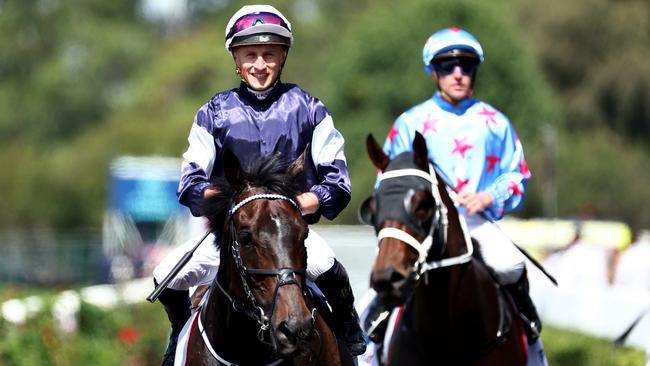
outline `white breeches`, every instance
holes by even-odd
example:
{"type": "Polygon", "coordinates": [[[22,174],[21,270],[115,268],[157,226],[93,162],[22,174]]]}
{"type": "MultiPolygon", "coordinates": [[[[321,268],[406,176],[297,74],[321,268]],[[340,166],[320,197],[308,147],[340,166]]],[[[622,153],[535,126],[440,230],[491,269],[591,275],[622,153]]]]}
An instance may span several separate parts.
{"type": "MultiPolygon", "coordinates": [[[[168,285],[169,288],[176,290],[186,290],[194,286],[211,284],[216,276],[220,260],[219,248],[215,243],[215,236],[211,233],[198,248],[188,262],[168,285]]],[[[334,253],[325,240],[310,228],[305,244],[307,252],[307,280],[314,281],[333,266],[335,259],[334,253]]],[[[203,235],[203,234],[191,239],[177,247],[164,258],[156,267],[152,273],[155,279],[159,284],[187,252],[193,248],[203,235]]]]}
{"type": "Polygon", "coordinates": [[[469,216],[464,216],[471,236],[479,242],[479,250],[486,264],[495,271],[498,282],[502,285],[514,284],[523,275],[525,268],[525,257],[515,246],[512,242],[495,223],[486,220],[478,215],[473,215],[469,216]]]}

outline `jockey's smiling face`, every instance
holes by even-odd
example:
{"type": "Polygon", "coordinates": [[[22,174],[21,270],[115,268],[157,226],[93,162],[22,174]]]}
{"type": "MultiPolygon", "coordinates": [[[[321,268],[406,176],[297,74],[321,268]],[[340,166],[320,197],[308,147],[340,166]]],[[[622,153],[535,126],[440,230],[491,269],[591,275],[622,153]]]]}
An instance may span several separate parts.
{"type": "Polygon", "coordinates": [[[285,47],[280,45],[271,44],[267,45],[245,45],[236,47],[233,51],[236,67],[241,77],[248,85],[251,88],[258,91],[266,90],[272,86],[278,78],[282,69],[287,53],[285,47]]]}

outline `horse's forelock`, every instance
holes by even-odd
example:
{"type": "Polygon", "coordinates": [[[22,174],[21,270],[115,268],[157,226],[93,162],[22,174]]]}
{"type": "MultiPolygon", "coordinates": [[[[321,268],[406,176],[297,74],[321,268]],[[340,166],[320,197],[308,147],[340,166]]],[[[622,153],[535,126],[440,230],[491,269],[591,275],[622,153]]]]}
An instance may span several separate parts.
{"type": "Polygon", "coordinates": [[[244,181],[249,185],[253,187],[262,187],[268,190],[269,193],[281,194],[293,198],[298,193],[300,188],[294,180],[288,179],[287,172],[290,162],[284,160],[280,154],[273,154],[254,162],[244,173],[244,181]]]}
{"type": "Polygon", "coordinates": [[[278,154],[274,154],[255,161],[242,172],[243,178],[241,184],[236,187],[232,186],[225,178],[217,178],[213,180],[212,185],[219,193],[203,200],[202,207],[203,215],[209,219],[210,227],[213,232],[221,229],[228,211],[233,204],[236,196],[244,190],[250,187],[257,187],[264,188],[266,192],[283,195],[294,199],[299,191],[300,187],[297,182],[287,177],[287,169],[290,163],[285,160],[278,154]]]}

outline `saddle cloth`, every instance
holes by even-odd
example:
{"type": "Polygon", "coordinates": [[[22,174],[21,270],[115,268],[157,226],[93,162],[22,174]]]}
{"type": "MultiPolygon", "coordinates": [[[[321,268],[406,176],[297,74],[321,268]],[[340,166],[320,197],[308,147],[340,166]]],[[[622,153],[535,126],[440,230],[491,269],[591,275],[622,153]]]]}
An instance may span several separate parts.
{"type": "Polygon", "coordinates": [[[174,366],[186,366],[187,358],[187,349],[191,331],[200,313],[199,309],[203,306],[204,303],[209,297],[210,292],[212,288],[210,287],[204,294],[201,299],[197,307],[192,310],[192,314],[188,320],[185,324],[180,333],[178,338],[176,351],[175,355],[174,366]]]}

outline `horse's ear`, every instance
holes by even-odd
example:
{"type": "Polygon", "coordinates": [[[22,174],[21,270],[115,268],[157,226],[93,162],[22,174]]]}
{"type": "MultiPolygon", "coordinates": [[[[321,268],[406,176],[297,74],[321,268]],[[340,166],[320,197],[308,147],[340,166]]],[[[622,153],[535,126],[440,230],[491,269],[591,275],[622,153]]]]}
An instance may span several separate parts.
{"type": "Polygon", "coordinates": [[[389,157],[385,153],[373,136],[372,134],[368,134],[366,141],[367,149],[368,154],[374,166],[378,168],[379,170],[384,171],[388,165],[390,161],[389,157]]]}
{"type": "Polygon", "coordinates": [[[242,183],[243,179],[243,173],[239,159],[237,157],[230,149],[226,148],[223,153],[222,157],[222,161],[224,169],[225,178],[229,182],[231,186],[238,186],[242,183]]]}
{"type": "Polygon", "coordinates": [[[376,209],[376,202],[373,196],[370,196],[363,201],[360,206],[358,210],[358,217],[359,221],[363,224],[374,226],[374,217],[376,209]]]}
{"type": "Polygon", "coordinates": [[[303,179],[302,176],[304,169],[307,154],[309,154],[311,150],[310,148],[310,144],[307,145],[302,153],[295,161],[291,163],[287,169],[287,174],[288,178],[292,181],[300,181],[303,179]]]}
{"type": "Polygon", "coordinates": [[[418,132],[416,130],[415,137],[413,142],[414,162],[421,170],[428,171],[429,167],[428,160],[428,153],[426,143],[423,136],[418,132]]]}

